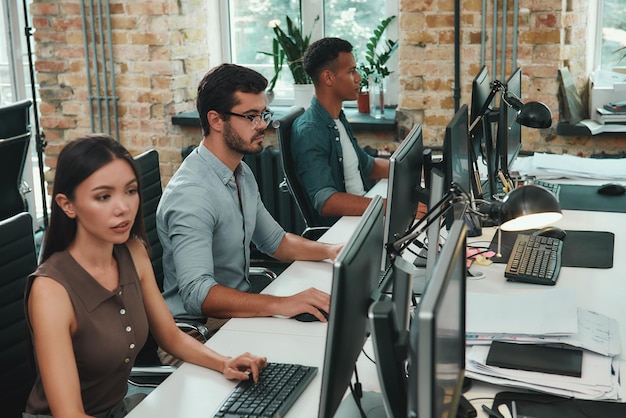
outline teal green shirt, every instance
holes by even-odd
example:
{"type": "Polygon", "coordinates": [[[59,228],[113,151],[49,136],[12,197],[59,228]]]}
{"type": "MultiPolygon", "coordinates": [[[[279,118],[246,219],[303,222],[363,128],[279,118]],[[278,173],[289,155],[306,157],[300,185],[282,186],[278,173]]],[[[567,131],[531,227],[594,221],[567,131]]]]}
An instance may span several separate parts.
{"type": "MultiPolygon", "coordinates": [[[[292,157],[295,162],[300,180],[308,196],[319,216],[318,225],[331,225],[339,218],[322,217],[320,213],[323,206],[332,194],[346,191],[344,180],[343,165],[343,155],[338,130],[334,120],[325,108],[314,97],[309,108],[299,117],[295,120],[292,126],[292,157]]],[[[340,111],[339,119],[344,125],[356,152],[359,163],[359,169],[366,192],[373,186],[374,181],[369,179],[374,163],[374,157],[366,153],[358,146],[357,141],[343,111],[340,111]]]]}

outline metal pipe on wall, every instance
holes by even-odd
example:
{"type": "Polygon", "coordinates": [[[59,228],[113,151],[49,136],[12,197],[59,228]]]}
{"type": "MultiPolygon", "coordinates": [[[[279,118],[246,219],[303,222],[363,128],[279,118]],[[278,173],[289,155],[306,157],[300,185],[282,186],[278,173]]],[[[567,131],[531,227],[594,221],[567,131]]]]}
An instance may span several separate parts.
{"type": "Polygon", "coordinates": [[[454,87],[453,98],[454,96],[454,105],[455,113],[459,110],[460,104],[461,93],[460,82],[460,0],[455,0],[454,5],[455,14],[454,17],[454,87]]]}
{"type": "Polygon", "coordinates": [[[99,45],[101,50],[102,62],[102,76],[103,88],[101,98],[103,102],[104,111],[107,133],[111,134],[111,128],[109,110],[108,80],[107,73],[106,46],[103,21],[104,17],[103,9],[101,0],[97,0],[97,7],[99,19],[98,19],[98,25],[99,45]]]}
{"type": "Polygon", "coordinates": [[[105,4],[106,9],[107,25],[108,29],[107,38],[109,47],[109,51],[111,87],[111,91],[110,100],[112,101],[113,113],[113,120],[115,128],[115,139],[119,141],[119,132],[118,113],[117,108],[118,98],[116,95],[116,90],[115,75],[113,53],[112,30],[109,0],[107,0],[105,4]]]}
{"type": "Polygon", "coordinates": [[[119,141],[119,130],[115,78],[110,8],[109,0],[82,0],[80,4],[83,24],[83,33],[90,113],[91,128],[94,133],[97,128],[99,132],[105,132],[105,124],[107,133],[113,136],[111,124],[115,126],[115,138],[119,141]],[[96,128],[96,114],[98,127],[96,128]],[[105,18],[106,20],[106,33],[105,30],[105,18]],[[90,57],[90,48],[92,57],[90,57]]]}
{"type": "Polygon", "coordinates": [[[84,1],[81,1],[80,4],[83,32],[83,42],[85,54],[85,64],[86,76],[88,92],[88,98],[90,110],[90,126],[93,133],[95,130],[95,124],[93,112],[92,105],[94,99],[92,85],[91,75],[90,71],[90,67],[89,46],[87,34],[87,26],[86,13],[84,1]]]}

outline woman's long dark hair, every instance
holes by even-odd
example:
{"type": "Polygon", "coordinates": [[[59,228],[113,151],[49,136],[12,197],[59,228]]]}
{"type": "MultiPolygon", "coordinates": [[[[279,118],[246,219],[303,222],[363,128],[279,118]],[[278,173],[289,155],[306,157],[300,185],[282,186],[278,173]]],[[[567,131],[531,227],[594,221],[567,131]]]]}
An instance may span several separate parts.
{"type": "Polygon", "coordinates": [[[42,252],[41,262],[47,260],[53,253],[66,250],[75,238],[77,229],[76,219],[69,218],[55,201],[55,196],[60,193],[66,195],[70,200],[74,200],[76,188],[86,179],[103,166],[117,159],[121,159],[127,161],[134,172],[138,185],[140,204],[131,229],[131,237],[136,237],[147,244],[142,208],[141,181],[137,167],[133,158],[125,148],[108,135],[100,134],[92,134],[77,139],[67,144],[60,153],[58,158],[53,187],[50,222],[46,235],[42,252]]]}

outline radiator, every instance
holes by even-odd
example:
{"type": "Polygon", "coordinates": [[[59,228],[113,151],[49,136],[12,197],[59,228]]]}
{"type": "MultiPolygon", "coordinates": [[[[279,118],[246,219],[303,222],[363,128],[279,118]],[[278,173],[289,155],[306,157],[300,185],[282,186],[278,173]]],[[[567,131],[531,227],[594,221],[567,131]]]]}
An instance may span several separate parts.
{"type": "Polygon", "coordinates": [[[304,221],[293,198],[286,188],[279,187],[280,183],[283,182],[284,176],[280,152],[278,148],[270,145],[264,149],[261,153],[255,154],[249,154],[244,156],[244,161],[249,165],[255,176],[259,187],[261,198],[267,209],[277,222],[288,232],[300,234],[304,231],[305,227],[304,221]]]}

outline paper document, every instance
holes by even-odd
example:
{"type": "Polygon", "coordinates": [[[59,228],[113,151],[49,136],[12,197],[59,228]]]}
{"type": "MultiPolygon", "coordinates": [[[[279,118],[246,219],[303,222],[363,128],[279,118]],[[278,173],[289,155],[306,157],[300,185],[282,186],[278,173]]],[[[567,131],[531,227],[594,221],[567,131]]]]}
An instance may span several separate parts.
{"type": "Polygon", "coordinates": [[[533,335],[537,336],[554,335],[570,335],[578,332],[578,313],[574,289],[540,289],[542,290],[511,294],[495,294],[467,292],[466,331],[469,340],[473,334],[484,334],[533,335]]]}
{"type": "Polygon", "coordinates": [[[626,180],[626,164],[620,159],[602,159],[588,158],[565,154],[558,155],[556,154],[536,153],[530,157],[516,159],[512,167],[512,171],[517,171],[523,176],[533,176],[542,179],[566,178],[579,179],[626,180]]]}
{"type": "Polygon", "coordinates": [[[582,374],[581,378],[520,370],[508,369],[486,365],[486,360],[490,347],[483,345],[469,347],[466,354],[466,376],[475,379],[495,384],[514,387],[525,388],[568,397],[575,397],[579,399],[618,399],[619,393],[619,375],[614,371],[619,370],[612,357],[604,356],[583,350],[582,374]]]}
{"type": "Polygon", "coordinates": [[[604,315],[578,308],[578,332],[574,334],[566,336],[542,336],[495,334],[467,334],[467,345],[484,344],[490,344],[493,340],[506,341],[514,341],[520,343],[539,343],[543,344],[550,343],[559,343],[581,348],[603,355],[610,356],[615,356],[621,354],[621,349],[619,327],[617,320],[608,317],[604,315]]]}

